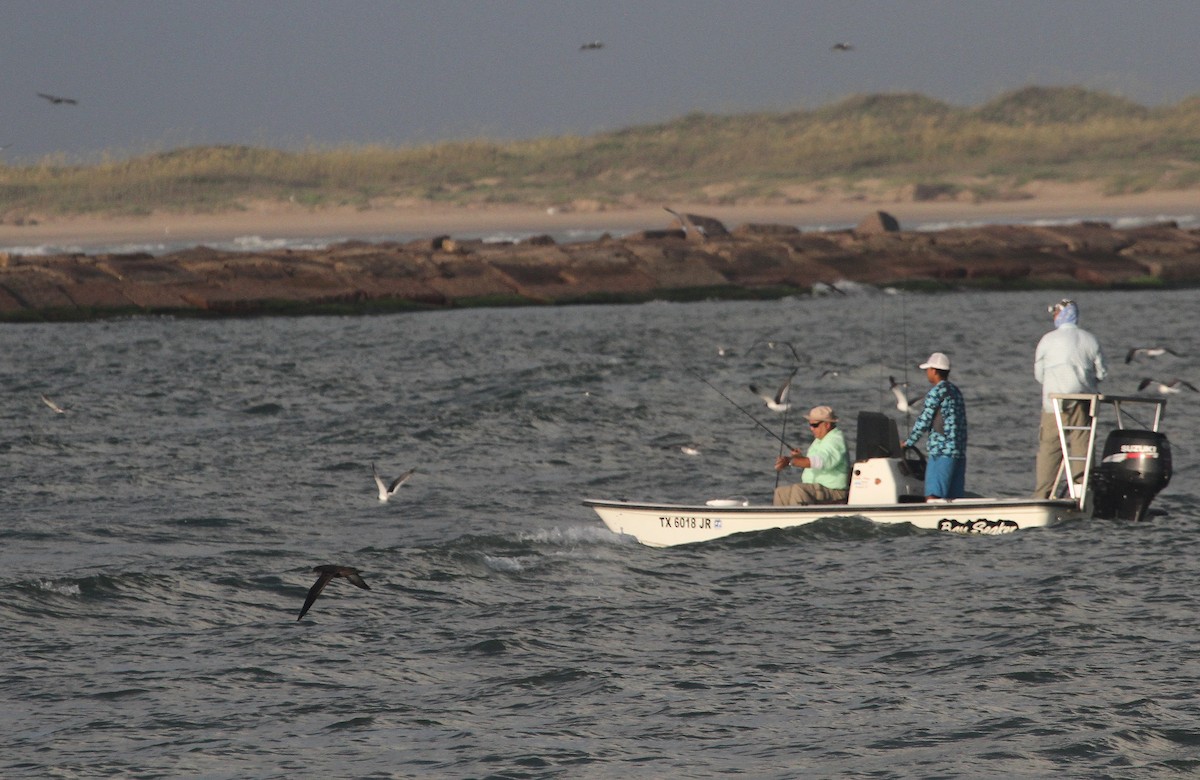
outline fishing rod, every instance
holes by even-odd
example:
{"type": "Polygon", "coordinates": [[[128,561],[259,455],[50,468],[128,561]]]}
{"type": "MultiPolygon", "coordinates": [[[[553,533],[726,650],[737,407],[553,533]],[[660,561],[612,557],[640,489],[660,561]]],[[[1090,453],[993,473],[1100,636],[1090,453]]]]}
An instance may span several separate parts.
{"type": "MultiPolygon", "coordinates": [[[[784,447],[787,446],[784,437],[786,436],[788,419],[790,412],[790,402],[784,412],[781,433],[779,438],[780,442],[780,449],[779,456],[782,457],[784,453],[784,447]]],[[[774,488],[778,490],[782,470],[776,468],[775,475],[775,484],[774,488]]],[[[793,378],[798,369],[798,367],[792,371],[793,378]]]]}
{"type": "Polygon", "coordinates": [[[685,369],[753,421],[757,426],[765,431],[775,439],[790,450],[795,449],[782,438],[748,411],[734,401],[722,391],[713,385],[701,375],[697,372],[691,369],[685,369]]]}

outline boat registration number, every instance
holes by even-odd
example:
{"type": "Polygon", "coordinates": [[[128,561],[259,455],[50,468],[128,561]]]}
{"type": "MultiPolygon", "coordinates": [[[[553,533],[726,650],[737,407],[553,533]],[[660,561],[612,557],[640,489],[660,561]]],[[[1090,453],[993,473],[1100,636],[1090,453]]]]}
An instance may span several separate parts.
{"type": "Polygon", "coordinates": [[[718,529],[722,526],[719,518],[702,517],[692,516],[659,516],[660,527],[665,528],[692,529],[718,529]]]}

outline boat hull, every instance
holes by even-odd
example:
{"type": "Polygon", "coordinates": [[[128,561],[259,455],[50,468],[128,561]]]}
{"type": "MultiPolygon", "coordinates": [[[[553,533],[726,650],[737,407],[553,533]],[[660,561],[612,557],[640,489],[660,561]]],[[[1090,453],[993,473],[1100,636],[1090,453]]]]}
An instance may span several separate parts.
{"type": "Polygon", "coordinates": [[[708,541],[735,534],[801,526],[823,518],[862,517],[881,524],[907,523],[919,528],[962,533],[1001,534],[1084,516],[1073,500],[1057,500],[968,498],[945,501],[874,505],[744,506],[721,507],[664,503],[642,503],[618,500],[586,499],[583,503],[593,509],[611,531],[631,536],[646,546],[664,547],[708,541]]]}

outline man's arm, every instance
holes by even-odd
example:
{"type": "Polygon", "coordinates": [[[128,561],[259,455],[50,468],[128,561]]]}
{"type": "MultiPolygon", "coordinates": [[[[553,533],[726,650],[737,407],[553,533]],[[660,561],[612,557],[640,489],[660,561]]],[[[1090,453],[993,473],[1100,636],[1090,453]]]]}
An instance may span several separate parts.
{"type": "Polygon", "coordinates": [[[1096,377],[1098,381],[1104,380],[1108,374],[1106,361],[1102,350],[1097,341],[1094,363],[1096,377]]]}
{"type": "Polygon", "coordinates": [[[915,446],[920,439],[931,427],[938,406],[941,400],[941,395],[938,391],[937,385],[925,395],[925,406],[915,422],[912,430],[905,442],[904,446],[915,446]]]}

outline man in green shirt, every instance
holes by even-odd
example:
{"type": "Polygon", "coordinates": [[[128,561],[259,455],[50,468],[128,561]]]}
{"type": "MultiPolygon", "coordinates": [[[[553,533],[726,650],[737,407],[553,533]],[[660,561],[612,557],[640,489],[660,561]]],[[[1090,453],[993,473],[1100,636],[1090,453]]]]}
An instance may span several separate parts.
{"type": "Polygon", "coordinates": [[[837,426],[838,418],[830,406],[816,406],[809,412],[807,419],[815,439],[803,456],[798,449],[793,449],[789,455],[779,457],[774,465],[777,472],[790,466],[803,468],[801,482],[776,488],[774,495],[774,505],[820,504],[846,503],[848,497],[849,477],[849,454],[843,433],[837,426]]]}

